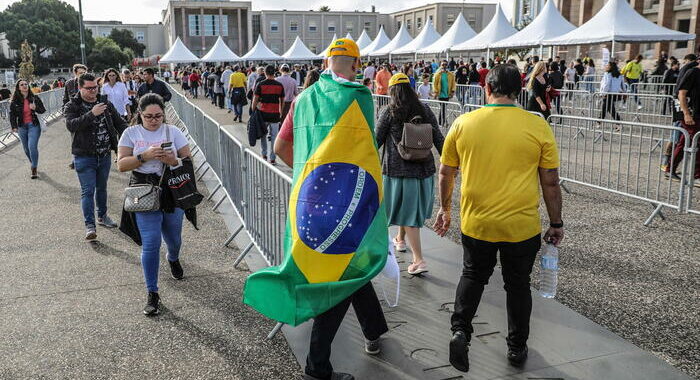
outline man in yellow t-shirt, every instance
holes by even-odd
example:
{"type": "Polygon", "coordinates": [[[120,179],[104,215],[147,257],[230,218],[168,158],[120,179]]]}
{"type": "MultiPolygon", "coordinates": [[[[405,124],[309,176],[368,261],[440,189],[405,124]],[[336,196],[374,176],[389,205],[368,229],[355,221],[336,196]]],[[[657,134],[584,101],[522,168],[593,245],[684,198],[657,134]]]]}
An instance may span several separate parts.
{"type": "MultiPolygon", "coordinates": [[[[639,82],[643,72],[643,68],[641,64],[642,59],[643,59],[642,55],[638,55],[635,60],[628,62],[624,67],[621,73],[624,75],[625,79],[629,86],[631,93],[637,94],[637,86],[633,85],[639,82]]],[[[638,106],[638,109],[641,109],[642,107],[637,95],[635,95],[634,99],[638,106]]]]}
{"type": "Polygon", "coordinates": [[[243,67],[235,66],[232,73],[229,78],[229,85],[227,93],[230,94],[230,104],[232,105],[234,112],[234,122],[237,121],[242,122],[243,107],[246,102],[246,86],[247,78],[243,71],[243,67]]]}
{"type": "Polygon", "coordinates": [[[563,237],[563,223],[561,217],[561,194],[558,175],[559,159],[553,132],[545,120],[516,106],[515,101],[521,89],[520,73],[515,65],[497,65],[489,73],[486,79],[485,91],[489,104],[478,110],[460,116],[453,124],[444,142],[439,177],[440,207],[434,227],[439,236],[444,236],[451,224],[450,209],[455,176],[461,172],[461,196],[460,207],[462,242],[464,252],[463,269],[456,293],[454,312],[451,318],[453,335],[450,345],[450,363],[457,369],[465,372],[469,370],[468,345],[473,329],[471,323],[480,301],[483,290],[493,272],[499,252],[507,299],[508,327],[508,359],[512,365],[521,366],[526,359],[532,301],[530,291],[530,273],[541,244],[539,210],[539,186],[541,186],[550,221],[550,227],[544,235],[546,241],[558,245],[563,237]]]}

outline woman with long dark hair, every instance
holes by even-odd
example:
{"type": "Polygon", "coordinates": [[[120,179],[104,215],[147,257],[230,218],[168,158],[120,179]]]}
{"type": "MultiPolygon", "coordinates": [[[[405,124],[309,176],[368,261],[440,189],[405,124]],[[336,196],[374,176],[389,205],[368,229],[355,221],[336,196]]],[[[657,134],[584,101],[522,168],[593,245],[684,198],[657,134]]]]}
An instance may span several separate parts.
{"type": "Polygon", "coordinates": [[[31,164],[31,170],[30,179],[38,179],[38,171],[37,171],[39,155],[38,148],[38,142],[41,135],[41,126],[37,114],[42,114],[46,111],[41,99],[32,92],[29,88],[29,81],[21,79],[15,84],[15,89],[10,102],[10,123],[13,132],[18,133],[25,153],[31,164]]]}
{"type": "Polygon", "coordinates": [[[609,62],[605,68],[605,73],[601,81],[600,90],[601,93],[605,94],[603,101],[601,112],[600,119],[605,119],[606,114],[609,113],[614,119],[619,121],[620,117],[615,108],[615,104],[620,98],[619,94],[623,92],[623,78],[615,62],[609,62]]]}
{"type": "Polygon", "coordinates": [[[127,121],[131,119],[131,111],[130,106],[131,102],[126,85],[122,82],[121,78],[117,70],[113,68],[110,68],[105,71],[101,93],[103,95],[107,95],[107,100],[112,103],[119,114],[127,121]]]}
{"type": "MultiPolygon", "coordinates": [[[[137,115],[134,119],[136,123],[124,131],[119,141],[118,166],[120,172],[131,171],[130,186],[141,184],[159,185],[166,164],[173,168],[183,165],[182,160],[190,157],[190,150],[187,139],[177,127],[165,123],[165,106],[163,98],[156,94],[147,94],[140,98],[137,115]]],[[[133,213],[142,243],[141,261],[148,294],[146,306],[143,311],[145,315],[152,316],[160,313],[160,298],[158,292],[158,278],[161,241],[165,240],[167,247],[167,257],[173,278],[178,280],[183,278],[183,270],[179,260],[179,256],[182,243],[182,224],[185,211],[174,206],[173,201],[168,202],[168,197],[161,196],[161,210],[133,213]]]]}
{"type": "Polygon", "coordinates": [[[425,220],[431,217],[434,198],[434,175],[436,171],[433,157],[422,161],[407,161],[400,155],[397,145],[402,141],[404,124],[413,122],[432,125],[432,143],[441,154],[444,139],[434,115],[428,106],[422,103],[410,85],[408,77],[403,72],[393,76],[389,82],[389,105],[381,111],[376,127],[376,136],[378,147],[384,146],[382,169],[386,209],[389,224],[399,226],[399,232],[393,240],[395,247],[398,251],[405,251],[407,239],[413,255],[413,260],[408,269],[408,273],[414,275],[423,273],[428,271],[426,262],[423,258],[420,240],[420,229],[424,224],[425,220]]]}

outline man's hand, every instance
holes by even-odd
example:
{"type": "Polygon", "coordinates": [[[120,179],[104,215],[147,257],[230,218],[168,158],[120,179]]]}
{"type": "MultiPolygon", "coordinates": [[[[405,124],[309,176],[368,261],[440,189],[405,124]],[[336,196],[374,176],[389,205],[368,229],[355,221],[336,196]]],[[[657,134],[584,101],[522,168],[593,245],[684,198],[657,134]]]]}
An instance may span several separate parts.
{"type": "Polygon", "coordinates": [[[29,104],[30,109],[32,110],[36,110],[36,107],[35,102],[34,104],[33,102],[29,104]]]}
{"type": "Polygon", "coordinates": [[[544,240],[547,242],[552,243],[556,246],[559,246],[560,242],[563,240],[564,234],[564,230],[562,226],[562,228],[558,228],[550,227],[546,232],[544,236],[544,240]]]}
{"type": "Polygon", "coordinates": [[[448,230],[450,226],[451,220],[450,210],[446,210],[441,208],[438,212],[433,228],[439,236],[444,237],[448,230]]]}
{"type": "Polygon", "coordinates": [[[92,108],[91,112],[92,112],[94,116],[98,116],[102,114],[103,114],[107,107],[107,104],[102,103],[98,103],[92,108]]]}
{"type": "Polygon", "coordinates": [[[540,104],[540,109],[544,112],[546,112],[547,109],[545,104],[540,104]]]}
{"type": "Polygon", "coordinates": [[[15,133],[19,132],[18,131],[18,128],[12,128],[12,132],[15,133]]]}
{"type": "Polygon", "coordinates": [[[694,120],[692,116],[689,112],[684,112],[684,124],[690,126],[695,124],[694,120]]]}

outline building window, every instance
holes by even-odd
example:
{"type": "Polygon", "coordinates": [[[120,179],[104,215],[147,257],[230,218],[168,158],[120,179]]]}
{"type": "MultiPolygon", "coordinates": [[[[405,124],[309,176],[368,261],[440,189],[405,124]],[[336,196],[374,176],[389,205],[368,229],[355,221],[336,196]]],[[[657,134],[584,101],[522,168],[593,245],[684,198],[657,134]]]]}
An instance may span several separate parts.
{"type": "Polygon", "coordinates": [[[336,30],[336,25],[334,21],[329,21],[327,25],[327,31],[330,32],[335,32],[336,30]]]}
{"type": "Polygon", "coordinates": [[[397,24],[397,30],[400,30],[401,29],[401,25],[402,25],[401,21],[398,21],[397,24]]]}
{"type": "Polygon", "coordinates": [[[221,35],[226,36],[228,35],[228,15],[222,15],[221,18],[217,15],[201,15],[198,17],[204,17],[204,36],[218,36],[221,28],[221,35]]]}
{"type": "Polygon", "coordinates": [[[221,31],[221,35],[223,36],[227,36],[229,35],[228,30],[228,15],[222,15],[221,17],[220,15],[221,31]]]}
{"type": "Polygon", "coordinates": [[[371,32],[371,22],[364,22],[364,30],[368,32],[371,32]]]}
{"type": "Polygon", "coordinates": [[[277,21],[271,21],[270,24],[270,31],[273,32],[278,32],[279,30],[279,22],[277,21]]]}
{"type": "Polygon", "coordinates": [[[189,36],[200,36],[201,34],[201,25],[199,15],[190,15],[188,16],[189,26],[189,36]]]}
{"type": "Polygon", "coordinates": [[[434,16],[433,15],[429,15],[428,19],[431,21],[434,21],[434,16]]]}
{"type": "MultiPolygon", "coordinates": [[[[690,28],[690,19],[681,19],[683,20],[678,20],[678,26],[677,30],[681,32],[688,33],[690,28]]],[[[676,47],[677,49],[682,48],[687,48],[689,42],[685,41],[681,41],[676,43],[676,47]]]]}
{"type": "Polygon", "coordinates": [[[315,44],[311,44],[310,43],[309,48],[313,53],[318,54],[319,52],[317,50],[317,45],[315,44]]]}
{"type": "Polygon", "coordinates": [[[469,14],[467,17],[467,22],[472,29],[475,29],[476,27],[476,16],[473,14],[469,14]]]}
{"type": "Polygon", "coordinates": [[[299,31],[298,30],[298,22],[296,21],[291,21],[290,24],[290,31],[295,32],[299,31]]]}
{"type": "Polygon", "coordinates": [[[411,20],[406,20],[406,27],[409,32],[411,29],[411,20]]]}
{"type": "Polygon", "coordinates": [[[690,6],[692,5],[691,0],[676,0],[675,3],[676,6],[690,6]]]}
{"type": "Polygon", "coordinates": [[[447,18],[447,27],[448,27],[452,26],[455,20],[455,15],[453,14],[448,14],[446,20],[447,18]]]}
{"type": "Polygon", "coordinates": [[[309,31],[312,32],[316,32],[317,30],[317,25],[315,21],[310,21],[309,24],[309,31]]]}
{"type": "Polygon", "coordinates": [[[345,25],[346,33],[348,33],[352,34],[354,31],[354,23],[351,21],[347,21],[345,25]]]}
{"type": "Polygon", "coordinates": [[[254,36],[260,35],[261,33],[261,23],[260,16],[259,14],[255,14],[253,15],[252,16],[252,31],[254,36]]]}
{"type": "Polygon", "coordinates": [[[145,33],[141,31],[137,32],[136,33],[136,40],[140,42],[143,42],[145,39],[145,33]]]}
{"type": "Polygon", "coordinates": [[[417,18],[416,24],[416,28],[419,29],[422,27],[422,18],[418,17],[420,18],[417,18]]]}

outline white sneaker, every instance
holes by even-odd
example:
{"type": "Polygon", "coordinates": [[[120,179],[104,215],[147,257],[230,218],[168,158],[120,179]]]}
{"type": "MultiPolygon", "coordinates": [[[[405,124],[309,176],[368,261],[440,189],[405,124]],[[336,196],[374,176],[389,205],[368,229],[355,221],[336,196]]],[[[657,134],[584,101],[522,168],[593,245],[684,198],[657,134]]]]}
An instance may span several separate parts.
{"type": "Polygon", "coordinates": [[[395,251],[400,252],[405,252],[406,250],[406,246],[405,242],[400,242],[395,239],[394,237],[393,242],[395,249],[395,251]]]}

